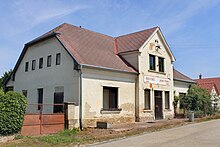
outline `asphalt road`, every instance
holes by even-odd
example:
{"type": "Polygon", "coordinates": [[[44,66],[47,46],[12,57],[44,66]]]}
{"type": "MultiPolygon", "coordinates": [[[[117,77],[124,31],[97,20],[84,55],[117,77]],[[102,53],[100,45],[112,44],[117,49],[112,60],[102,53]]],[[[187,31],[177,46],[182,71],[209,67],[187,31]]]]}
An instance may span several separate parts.
{"type": "Polygon", "coordinates": [[[157,132],[149,133],[135,136],[108,142],[93,145],[93,146],[100,147],[220,147],[220,120],[213,120],[211,121],[201,123],[193,124],[192,124],[180,127],[165,130],[157,132]]]}

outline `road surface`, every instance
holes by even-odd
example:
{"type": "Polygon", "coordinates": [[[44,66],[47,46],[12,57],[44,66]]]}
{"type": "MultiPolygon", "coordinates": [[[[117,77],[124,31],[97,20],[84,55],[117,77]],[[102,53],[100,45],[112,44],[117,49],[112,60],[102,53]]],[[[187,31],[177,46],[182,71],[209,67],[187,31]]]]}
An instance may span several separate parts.
{"type": "Polygon", "coordinates": [[[101,147],[220,147],[220,120],[213,120],[211,121],[201,123],[193,124],[192,124],[180,127],[165,130],[157,132],[149,133],[144,134],[117,140],[104,143],[99,143],[92,146],[101,147]]]}

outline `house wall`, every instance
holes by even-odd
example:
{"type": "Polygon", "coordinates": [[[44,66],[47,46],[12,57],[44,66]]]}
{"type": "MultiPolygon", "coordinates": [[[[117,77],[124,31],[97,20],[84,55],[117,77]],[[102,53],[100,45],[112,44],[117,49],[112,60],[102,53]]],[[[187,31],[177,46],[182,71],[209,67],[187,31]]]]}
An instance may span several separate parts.
{"type": "Polygon", "coordinates": [[[154,93],[156,90],[164,92],[162,94],[162,107],[163,119],[168,119],[173,118],[174,112],[172,105],[173,99],[173,65],[171,60],[171,56],[168,52],[168,47],[167,49],[164,42],[162,39],[161,35],[158,30],[157,33],[152,36],[139,50],[141,52],[138,57],[139,65],[139,73],[138,88],[137,86],[138,91],[138,95],[139,99],[136,103],[137,107],[137,111],[139,118],[136,118],[140,121],[154,120],[155,118],[155,102],[154,93]],[[164,62],[165,66],[164,69],[165,69],[164,73],[158,72],[159,71],[158,66],[158,61],[156,57],[156,71],[150,71],[149,68],[149,54],[151,54],[157,56],[162,57],[166,60],[164,62]],[[146,89],[150,89],[151,91],[151,95],[150,104],[151,102],[150,110],[145,110],[144,101],[144,90],[146,89]],[[159,81],[158,83],[146,82],[144,80],[145,76],[147,76],[153,78],[162,79],[166,81],[167,81],[165,85],[160,83],[159,81]],[[165,109],[165,91],[169,91],[170,96],[169,103],[170,107],[169,109],[165,109]],[[161,49],[156,50],[155,46],[151,46],[154,44],[157,39],[161,47],[161,49]],[[150,86],[152,83],[152,87],[150,86]]]}
{"type": "Polygon", "coordinates": [[[139,51],[134,51],[136,52],[130,52],[121,54],[122,57],[131,65],[137,70],[139,69],[138,64],[138,57],[139,51]]]}
{"type": "MultiPolygon", "coordinates": [[[[79,75],[77,71],[73,70],[74,64],[73,60],[66,50],[61,45],[56,38],[52,38],[38,43],[29,47],[22,60],[16,72],[15,76],[14,87],[14,91],[18,92],[22,92],[22,90],[27,90],[27,98],[28,104],[38,104],[38,88],[43,88],[43,104],[54,104],[54,97],[55,87],[63,87],[64,93],[64,102],[74,102],[78,106],[79,90],[79,75]],[[56,66],[56,54],[61,52],[61,64],[56,66]],[[52,60],[51,67],[47,67],[47,56],[52,54],[52,60]],[[43,57],[43,68],[39,70],[39,58],[43,57]],[[31,70],[32,60],[36,60],[36,70],[31,70]],[[28,72],[25,72],[25,62],[29,62],[29,67],[28,72]]],[[[44,111],[49,112],[53,112],[53,106],[45,106],[44,111]]],[[[37,107],[29,106],[27,111],[37,111],[37,107]]]]}
{"type": "Polygon", "coordinates": [[[182,81],[178,81],[174,80],[174,92],[176,96],[179,96],[179,93],[186,93],[186,95],[189,87],[192,83],[184,82],[182,81]]]}
{"type": "Polygon", "coordinates": [[[103,70],[93,69],[85,68],[87,69],[83,69],[83,75],[82,73],[83,78],[82,83],[83,88],[82,97],[83,103],[82,101],[83,107],[83,123],[85,127],[88,126],[96,126],[96,122],[99,121],[105,121],[113,123],[123,123],[134,122],[135,120],[135,80],[137,76],[133,74],[122,73],[118,72],[111,72],[103,70]],[[121,108],[122,110],[118,112],[116,111],[102,111],[103,105],[103,88],[104,86],[109,87],[117,87],[118,89],[118,108],[121,108]]]}

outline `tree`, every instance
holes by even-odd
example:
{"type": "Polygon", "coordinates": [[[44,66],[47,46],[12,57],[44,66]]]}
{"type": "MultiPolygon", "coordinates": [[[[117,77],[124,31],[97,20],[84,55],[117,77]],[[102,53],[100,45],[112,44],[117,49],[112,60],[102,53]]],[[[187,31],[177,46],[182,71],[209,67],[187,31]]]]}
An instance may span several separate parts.
{"type": "Polygon", "coordinates": [[[177,107],[179,100],[179,96],[176,96],[175,94],[173,103],[174,109],[174,114],[176,117],[177,113],[177,107]]]}
{"type": "Polygon", "coordinates": [[[11,68],[10,70],[4,73],[0,78],[0,89],[2,89],[4,85],[3,85],[5,81],[6,79],[7,81],[7,79],[10,75],[12,72],[11,68]]]}
{"type": "Polygon", "coordinates": [[[212,113],[212,102],[210,93],[205,89],[202,88],[196,85],[191,85],[189,89],[188,90],[187,97],[186,95],[187,108],[188,110],[197,111],[201,111],[205,114],[209,114],[212,113]]]}

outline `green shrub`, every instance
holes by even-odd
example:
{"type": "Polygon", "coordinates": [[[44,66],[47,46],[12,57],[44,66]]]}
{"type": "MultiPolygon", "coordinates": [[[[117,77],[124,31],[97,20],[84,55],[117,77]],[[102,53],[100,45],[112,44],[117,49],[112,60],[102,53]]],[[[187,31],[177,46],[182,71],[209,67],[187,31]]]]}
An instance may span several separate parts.
{"type": "Polygon", "coordinates": [[[22,95],[21,94],[10,91],[5,94],[1,92],[0,93],[0,134],[3,135],[7,135],[16,133],[20,131],[23,123],[25,111],[26,111],[27,102],[26,101],[26,97],[25,97],[22,95]]]}

